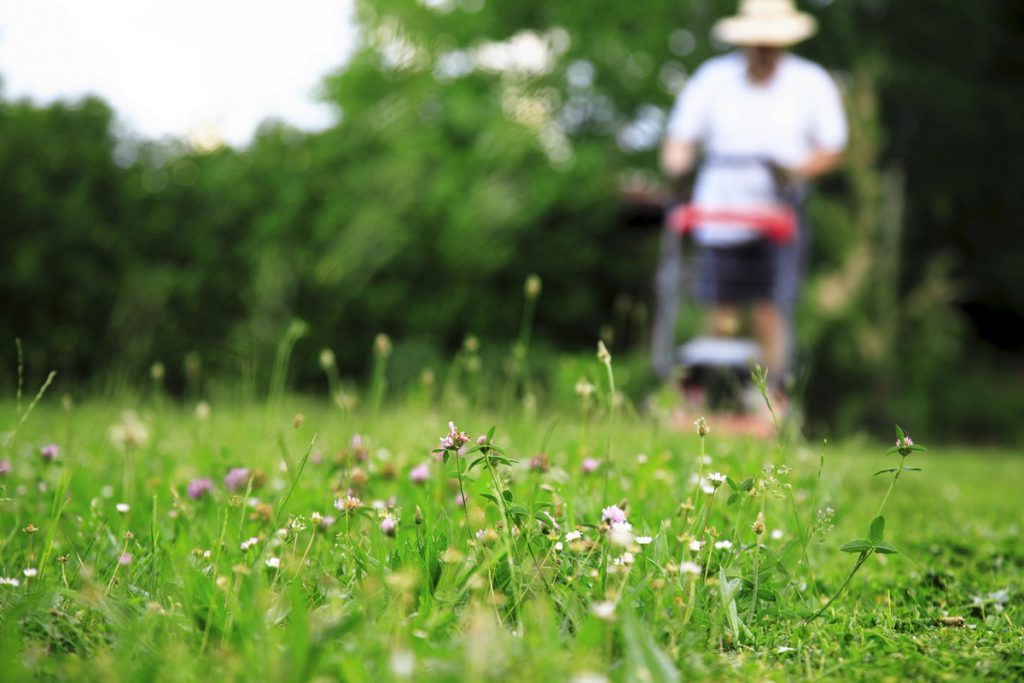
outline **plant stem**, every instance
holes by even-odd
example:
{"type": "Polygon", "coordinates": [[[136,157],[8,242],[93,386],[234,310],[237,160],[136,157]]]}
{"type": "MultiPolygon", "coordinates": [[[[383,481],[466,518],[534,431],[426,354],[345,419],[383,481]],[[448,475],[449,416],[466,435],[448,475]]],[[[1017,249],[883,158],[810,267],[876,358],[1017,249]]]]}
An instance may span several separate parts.
{"type": "Polygon", "coordinates": [[[472,533],[470,519],[468,513],[468,501],[465,494],[464,489],[461,466],[461,460],[457,451],[453,451],[453,455],[456,462],[457,470],[457,474],[461,499],[461,506],[463,509],[466,521],[467,540],[472,542],[472,533]]]}
{"type": "Polygon", "coordinates": [[[892,480],[876,516],[881,516],[882,513],[893,489],[896,482],[899,478],[903,470],[905,462],[906,456],[902,456],[899,466],[892,480]]]}

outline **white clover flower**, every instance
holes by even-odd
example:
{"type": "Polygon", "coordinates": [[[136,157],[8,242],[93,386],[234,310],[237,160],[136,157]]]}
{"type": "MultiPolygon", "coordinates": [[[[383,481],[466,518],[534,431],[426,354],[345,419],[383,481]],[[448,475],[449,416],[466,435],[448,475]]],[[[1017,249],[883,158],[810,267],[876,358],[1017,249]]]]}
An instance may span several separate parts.
{"type": "Polygon", "coordinates": [[[16,587],[20,585],[20,581],[16,578],[0,577],[0,585],[6,585],[16,587]]]}
{"type": "Polygon", "coordinates": [[[614,602],[609,601],[595,602],[591,606],[591,610],[594,615],[603,620],[609,621],[614,619],[616,606],[614,602]]]}
{"type": "Polygon", "coordinates": [[[280,568],[281,561],[279,557],[271,557],[266,559],[265,563],[267,567],[274,569],[280,568]]]}
{"type": "Polygon", "coordinates": [[[641,536],[634,539],[635,543],[642,545],[647,545],[653,542],[654,538],[650,536],[641,536]]]}
{"type": "Polygon", "coordinates": [[[557,541],[554,546],[554,550],[557,552],[561,552],[562,551],[564,547],[562,541],[557,541]]]}
{"type": "Polygon", "coordinates": [[[131,507],[126,503],[118,503],[115,507],[118,512],[122,514],[128,513],[131,507]]]}
{"type": "Polygon", "coordinates": [[[37,576],[38,572],[37,568],[28,567],[23,570],[24,576],[28,578],[33,578],[37,576]]]}
{"type": "Polygon", "coordinates": [[[581,539],[583,534],[579,531],[573,531],[566,533],[565,538],[566,542],[570,542],[581,539]]]}
{"type": "Polygon", "coordinates": [[[609,533],[609,539],[612,544],[622,547],[627,547],[631,545],[633,541],[632,527],[627,521],[613,525],[609,533]]]}
{"type": "Polygon", "coordinates": [[[688,574],[696,576],[700,575],[702,572],[701,566],[691,561],[685,561],[679,565],[679,572],[683,574],[688,574]]]}
{"type": "Polygon", "coordinates": [[[773,540],[779,540],[783,538],[784,532],[780,529],[773,529],[770,533],[770,538],[773,540]]]}
{"type": "Polygon", "coordinates": [[[241,550],[246,551],[255,545],[259,542],[259,537],[250,537],[241,543],[240,546],[241,550]]]}
{"type": "Polygon", "coordinates": [[[705,542],[697,540],[689,541],[688,547],[690,551],[695,552],[700,552],[705,542]]]}
{"type": "Polygon", "coordinates": [[[733,546],[732,542],[727,539],[715,542],[714,548],[720,550],[732,550],[733,546]]]}

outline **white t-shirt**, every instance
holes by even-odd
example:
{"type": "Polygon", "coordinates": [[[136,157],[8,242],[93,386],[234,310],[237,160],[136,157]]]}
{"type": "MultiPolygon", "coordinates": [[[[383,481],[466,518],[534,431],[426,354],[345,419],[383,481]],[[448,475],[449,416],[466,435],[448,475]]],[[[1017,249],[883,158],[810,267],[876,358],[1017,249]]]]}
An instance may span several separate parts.
{"type": "MultiPolygon", "coordinates": [[[[704,157],[694,189],[693,203],[705,210],[742,210],[777,204],[776,187],[766,160],[788,168],[803,163],[813,150],[841,151],[847,143],[847,126],[839,90],[822,66],[788,53],[782,56],[770,81],[756,85],[748,79],[746,59],[741,53],[735,52],[706,61],[694,74],[678,97],[668,123],[667,134],[669,138],[698,144],[704,157]]],[[[703,244],[727,246],[748,241],[757,234],[754,230],[741,224],[697,225],[696,239],[703,244]]]]}

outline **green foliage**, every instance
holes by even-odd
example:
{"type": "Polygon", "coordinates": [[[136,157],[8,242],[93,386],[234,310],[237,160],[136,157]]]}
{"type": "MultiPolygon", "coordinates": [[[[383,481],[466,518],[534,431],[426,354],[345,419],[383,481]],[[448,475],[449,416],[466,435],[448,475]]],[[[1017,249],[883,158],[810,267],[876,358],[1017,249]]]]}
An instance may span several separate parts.
{"type": "MultiPolygon", "coordinates": [[[[719,51],[706,37],[714,19],[735,10],[735,0],[605,7],[599,13],[586,3],[385,0],[355,4],[362,43],[345,68],[324,78],[321,97],[338,111],[338,124],[320,133],[302,133],[270,121],[247,149],[198,150],[179,143],[118,139],[109,107],[96,99],[46,106],[0,101],[0,205],[4,206],[0,329],[23,338],[35,376],[56,367],[64,378],[139,378],[155,360],[167,367],[167,389],[196,396],[211,377],[241,374],[252,395],[297,380],[307,388],[322,381],[314,350],[328,347],[336,354],[337,394],[343,377],[366,379],[374,364],[370,343],[380,331],[392,335],[397,351],[378,387],[409,384],[475,333],[499,369],[524,315],[521,285],[528,272],[540,274],[545,286],[535,312],[533,347],[587,348],[599,332],[620,351],[644,346],[656,235],[620,226],[615,190],[624,176],[656,180],[656,143],[675,92],[698,64],[719,51]],[[499,69],[494,60],[514,41],[529,41],[546,55],[541,69],[499,69]],[[295,318],[310,323],[287,375],[273,375],[278,344],[295,318]]],[[[1015,285],[1021,207],[1013,166],[1024,159],[1016,129],[1021,76],[1019,8],[1008,0],[984,3],[858,0],[804,7],[818,17],[822,32],[797,50],[837,71],[847,95],[853,137],[843,172],[822,184],[809,209],[815,229],[813,267],[800,319],[809,423],[822,432],[881,426],[894,412],[942,433],[1012,438],[1024,401],[984,402],[994,382],[1011,386],[1020,361],[977,343],[989,337],[1005,352],[1019,351],[1024,304],[1015,285]],[[964,389],[942,403],[932,400],[954,373],[964,389]]],[[[536,395],[538,376],[565,393],[541,353],[517,372],[519,394],[536,395]]]]}

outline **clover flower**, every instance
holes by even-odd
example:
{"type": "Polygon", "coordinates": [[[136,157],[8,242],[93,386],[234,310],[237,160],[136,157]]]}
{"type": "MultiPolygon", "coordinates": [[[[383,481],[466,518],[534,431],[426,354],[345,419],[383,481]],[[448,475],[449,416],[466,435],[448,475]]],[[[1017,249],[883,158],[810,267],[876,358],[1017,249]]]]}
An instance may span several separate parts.
{"type": "Polygon", "coordinates": [[[44,461],[51,462],[59,457],[59,446],[55,444],[49,444],[44,446],[40,450],[40,455],[44,461]]]}
{"type": "Polygon", "coordinates": [[[623,524],[627,522],[627,517],[625,512],[615,504],[602,509],[602,521],[610,526],[613,526],[617,524],[623,524]]]}
{"type": "Polygon", "coordinates": [[[240,548],[242,551],[246,551],[257,544],[258,544],[260,539],[257,537],[250,537],[244,541],[240,544],[240,548]]]}
{"type": "Polygon", "coordinates": [[[397,523],[392,515],[388,514],[383,517],[380,524],[380,530],[385,536],[392,537],[396,534],[397,523]]]}
{"type": "Polygon", "coordinates": [[[333,506],[338,510],[345,513],[350,513],[355,511],[362,507],[363,503],[359,498],[351,495],[346,495],[345,497],[336,499],[333,506]]]}
{"type": "Polygon", "coordinates": [[[429,479],[430,469],[428,465],[424,463],[417,466],[410,470],[409,475],[410,481],[415,484],[423,484],[429,479]]]}
{"type": "Polygon", "coordinates": [[[896,447],[902,456],[907,456],[912,452],[914,443],[910,435],[904,433],[903,437],[896,440],[896,447]]]}
{"type": "Polygon", "coordinates": [[[596,471],[600,467],[601,463],[598,459],[588,457],[583,460],[581,464],[581,467],[584,474],[590,474],[596,471]]]}
{"type": "Polygon", "coordinates": [[[208,478],[196,478],[191,481],[187,488],[187,495],[194,500],[198,500],[213,493],[214,489],[213,482],[208,478]]]}
{"type": "Polygon", "coordinates": [[[456,450],[464,444],[470,441],[468,433],[458,431],[453,421],[449,421],[449,433],[444,437],[440,438],[442,448],[446,450],[456,450]]]}
{"type": "Polygon", "coordinates": [[[230,469],[224,478],[224,483],[227,489],[233,492],[245,489],[250,478],[251,472],[248,468],[240,467],[230,469]]]}
{"type": "Polygon", "coordinates": [[[715,472],[707,475],[707,479],[711,482],[712,486],[716,489],[727,481],[727,476],[719,472],[715,472]]]}
{"type": "Polygon", "coordinates": [[[37,569],[32,567],[28,567],[23,570],[24,576],[28,578],[32,578],[36,577],[38,573],[37,569]]]}
{"type": "Polygon", "coordinates": [[[265,564],[268,568],[275,569],[279,569],[281,564],[281,559],[278,557],[270,557],[265,560],[265,564]]]}
{"type": "Polygon", "coordinates": [[[685,561],[680,564],[678,568],[680,573],[687,574],[695,576],[699,576],[703,571],[700,565],[691,561],[685,561]]]}
{"type": "Polygon", "coordinates": [[[4,577],[0,577],[0,585],[6,585],[16,587],[20,586],[20,582],[18,578],[4,577]]]}
{"type": "Polygon", "coordinates": [[[10,474],[11,470],[11,463],[9,459],[0,460],[0,476],[5,477],[10,474]]]}
{"type": "Polygon", "coordinates": [[[133,556],[129,553],[122,553],[118,559],[118,564],[122,566],[126,566],[130,565],[133,561],[133,556]]]}
{"type": "Polygon", "coordinates": [[[566,533],[565,538],[566,542],[571,542],[582,538],[582,533],[579,531],[573,531],[566,533]]]}
{"type": "Polygon", "coordinates": [[[130,505],[126,503],[118,503],[114,506],[118,512],[122,514],[127,514],[130,510],[130,505]]]}
{"type": "Polygon", "coordinates": [[[718,550],[732,550],[733,546],[732,542],[727,539],[714,542],[714,548],[718,550]]]}

